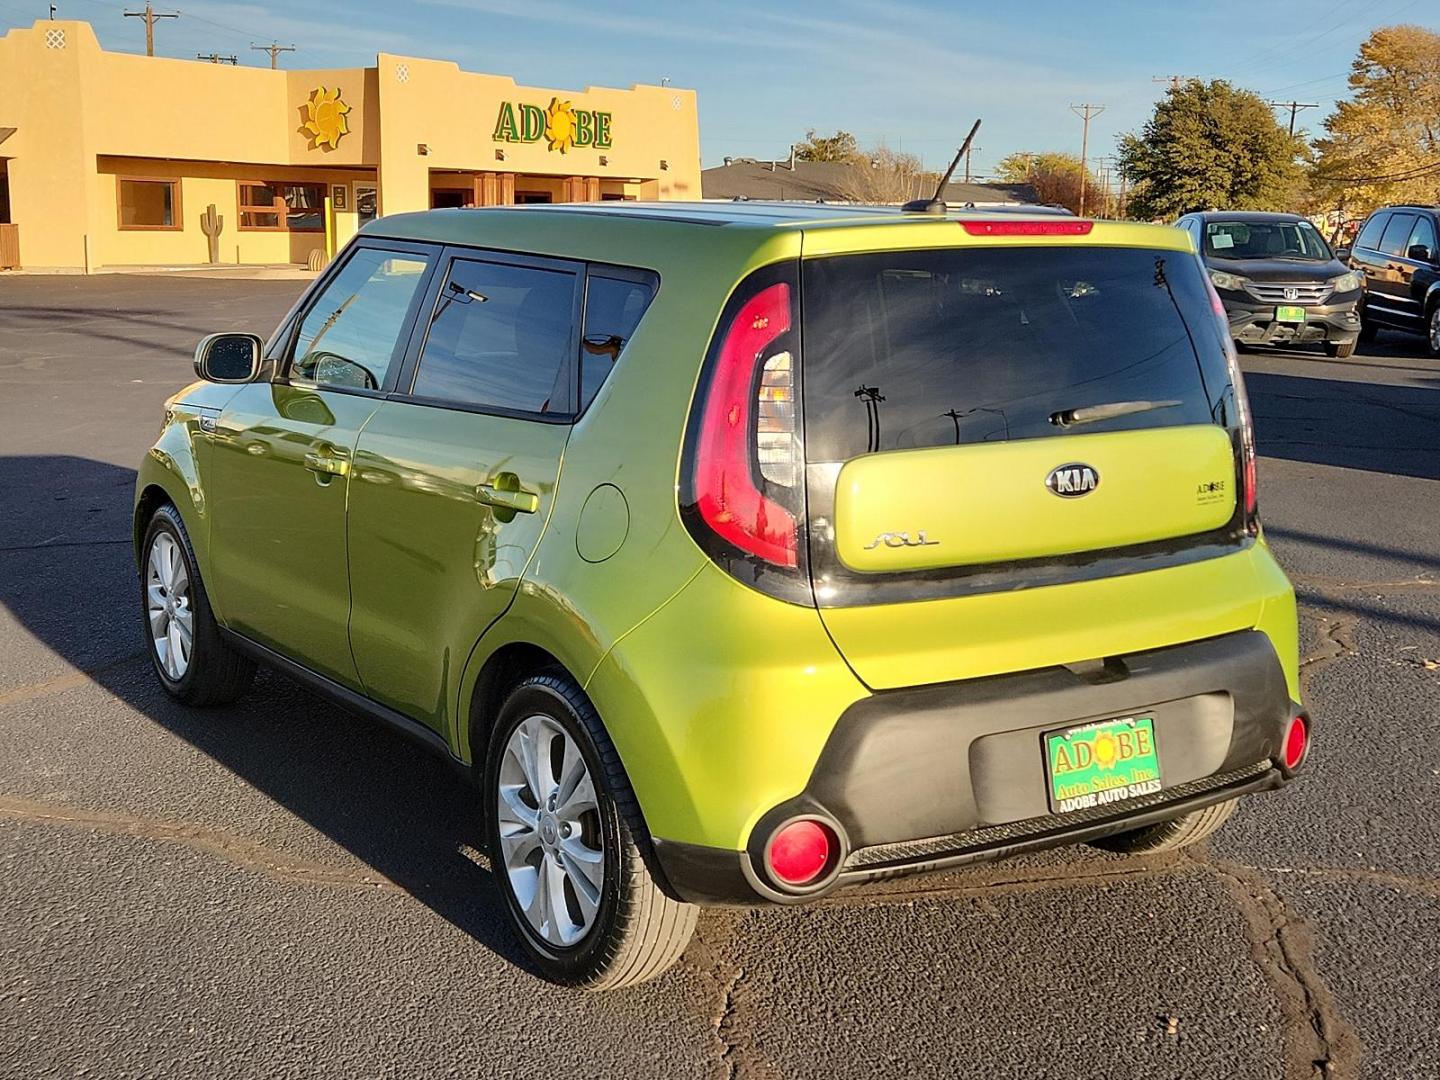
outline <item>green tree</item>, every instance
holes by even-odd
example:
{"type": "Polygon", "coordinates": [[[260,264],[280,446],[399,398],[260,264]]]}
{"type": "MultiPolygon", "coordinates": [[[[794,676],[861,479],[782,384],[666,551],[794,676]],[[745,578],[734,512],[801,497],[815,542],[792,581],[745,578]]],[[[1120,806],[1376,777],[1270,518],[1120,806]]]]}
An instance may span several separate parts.
{"type": "Polygon", "coordinates": [[[1342,200],[1348,212],[1358,214],[1388,203],[1440,201],[1440,34],[1415,26],[1378,27],[1361,46],[1349,78],[1352,100],[1338,102],[1334,113],[1325,120],[1326,137],[1316,140],[1317,162],[1311,179],[1316,189],[1331,205],[1342,200]]]}
{"type": "Polygon", "coordinates": [[[1271,210],[1291,208],[1299,202],[1304,177],[1298,160],[1304,152],[1303,143],[1278,123],[1270,107],[1254,93],[1239,89],[1220,79],[1208,83],[1194,80],[1170,88],[1139,135],[1127,134],[1120,139],[1119,164],[1133,185],[1129,208],[1133,217],[1169,220],[1184,213],[1210,208],[1271,210]]]}
{"type": "Polygon", "coordinates": [[[826,162],[843,161],[856,161],[860,156],[858,142],[853,134],[838,129],[833,136],[819,136],[814,129],[808,129],[804,141],[795,144],[795,155],[798,160],[826,162]]]}

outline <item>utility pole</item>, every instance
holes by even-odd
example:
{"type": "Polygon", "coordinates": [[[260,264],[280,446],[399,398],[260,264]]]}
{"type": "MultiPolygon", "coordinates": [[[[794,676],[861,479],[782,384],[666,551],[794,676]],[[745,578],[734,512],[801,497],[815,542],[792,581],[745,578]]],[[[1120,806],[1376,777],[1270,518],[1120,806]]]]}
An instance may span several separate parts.
{"type": "Polygon", "coordinates": [[[179,17],[179,13],[158,13],[153,10],[150,0],[147,0],[144,11],[140,12],[124,11],[124,17],[135,17],[144,19],[146,30],[146,56],[154,57],[154,26],[156,21],[160,19],[175,19],[179,17]]]}
{"type": "Polygon", "coordinates": [[[1110,180],[1110,172],[1112,157],[1108,156],[1101,156],[1096,158],[1097,175],[1101,188],[1101,204],[1100,217],[1111,217],[1110,208],[1111,189],[1110,180]]]}
{"type": "Polygon", "coordinates": [[[223,64],[238,65],[238,57],[233,55],[227,56],[223,56],[217,53],[209,54],[196,54],[196,59],[199,60],[207,61],[213,64],[223,64]]]}
{"type": "Polygon", "coordinates": [[[249,46],[251,50],[266,52],[270,55],[270,66],[273,71],[278,68],[278,54],[284,52],[297,51],[293,44],[289,46],[279,46],[277,42],[272,41],[271,45],[257,45],[253,43],[249,46]]]}
{"type": "Polygon", "coordinates": [[[976,148],[972,146],[967,147],[965,158],[965,170],[964,177],[965,183],[969,184],[972,178],[971,165],[971,155],[976,148]]]}
{"type": "Polygon", "coordinates": [[[1161,84],[1168,84],[1171,90],[1178,90],[1190,77],[1172,74],[1165,76],[1155,76],[1151,78],[1152,83],[1161,84]]]}
{"type": "Polygon", "coordinates": [[[1085,214],[1088,143],[1088,130],[1090,121],[1104,111],[1107,106],[1088,103],[1083,103],[1079,106],[1070,104],[1070,110],[1083,119],[1082,136],[1081,171],[1081,183],[1078,212],[1081,217],[1085,214]]]}
{"type": "Polygon", "coordinates": [[[1293,137],[1295,133],[1296,115],[1299,110],[1319,107],[1314,103],[1303,103],[1293,100],[1288,102],[1274,101],[1266,101],[1269,106],[1276,108],[1288,108],[1290,112],[1289,133],[1293,137]]]}

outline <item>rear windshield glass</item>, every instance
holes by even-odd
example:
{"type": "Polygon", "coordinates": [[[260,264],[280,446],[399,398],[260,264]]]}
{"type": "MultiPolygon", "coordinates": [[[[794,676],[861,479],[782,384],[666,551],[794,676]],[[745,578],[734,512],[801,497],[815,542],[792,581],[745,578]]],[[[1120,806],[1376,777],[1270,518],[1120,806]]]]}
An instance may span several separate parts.
{"type": "Polygon", "coordinates": [[[803,385],[806,455],[811,462],[842,461],[866,452],[1212,422],[1212,396],[1219,401],[1226,386],[1225,361],[1198,258],[1186,253],[1128,248],[1019,247],[901,251],[807,260],[803,265],[803,385]]]}

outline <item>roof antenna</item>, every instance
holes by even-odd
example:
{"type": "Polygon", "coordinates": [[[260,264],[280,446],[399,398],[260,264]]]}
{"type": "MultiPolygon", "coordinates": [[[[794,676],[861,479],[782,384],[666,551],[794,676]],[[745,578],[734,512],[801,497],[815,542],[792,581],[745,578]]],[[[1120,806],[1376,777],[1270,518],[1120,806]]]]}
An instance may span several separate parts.
{"type": "Polygon", "coordinates": [[[961,146],[937,186],[934,195],[929,199],[918,199],[907,202],[901,207],[903,212],[933,213],[944,214],[948,207],[942,197],[943,191],[948,184],[959,163],[969,148],[981,124],[981,120],[977,118],[961,146]]]}

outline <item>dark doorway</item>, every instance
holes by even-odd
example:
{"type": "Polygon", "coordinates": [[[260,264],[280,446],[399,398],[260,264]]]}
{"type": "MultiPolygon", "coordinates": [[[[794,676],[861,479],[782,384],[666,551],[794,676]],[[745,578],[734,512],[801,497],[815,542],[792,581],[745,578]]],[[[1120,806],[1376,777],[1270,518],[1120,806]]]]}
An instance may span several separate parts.
{"type": "Polygon", "coordinates": [[[474,195],[473,190],[444,188],[436,188],[431,191],[431,206],[436,209],[469,207],[474,205],[474,195]]]}
{"type": "Polygon", "coordinates": [[[525,191],[517,191],[515,195],[515,202],[518,204],[547,204],[553,201],[551,194],[547,192],[525,191]]]}
{"type": "Polygon", "coordinates": [[[0,159],[0,224],[12,224],[8,177],[8,159],[0,159]]]}

